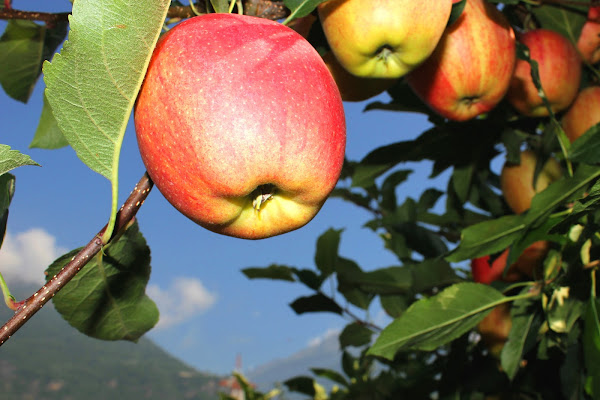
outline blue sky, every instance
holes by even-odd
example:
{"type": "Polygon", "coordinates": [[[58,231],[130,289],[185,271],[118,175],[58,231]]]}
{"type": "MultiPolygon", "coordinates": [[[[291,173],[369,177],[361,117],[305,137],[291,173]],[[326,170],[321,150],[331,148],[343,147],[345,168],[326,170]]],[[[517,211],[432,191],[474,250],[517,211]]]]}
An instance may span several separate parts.
{"type": "MultiPolygon", "coordinates": [[[[313,221],[303,228],[278,237],[257,241],[247,241],[218,235],[201,228],[180,214],[154,189],[138,215],[140,228],[152,250],[152,273],[148,291],[159,306],[162,316],[158,326],[147,335],[158,344],[198,369],[222,373],[232,371],[237,353],[242,354],[245,370],[274,359],[285,357],[343,328],[345,320],[330,314],[295,315],[288,305],[298,296],[311,294],[299,284],[261,280],[250,281],[240,271],[243,267],[266,266],[272,263],[314,268],[313,257],[317,237],[329,228],[345,228],[339,252],[345,257],[354,259],[365,269],[397,265],[395,257],[385,249],[378,236],[361,226],[371,217],[367,213],[338,199],[330,199],[313,221]]],[[[35,132],[41,110],[43,84],[41,80],[26,106],[0,93],[3,136],[0,142],[29,155],[43,167],[22,167],[13,171],[17,178],[16,191],[10,211],[7,240],[0,252],[0,270],[10,283],[25,282],[42,284],[44,268],[63,252],[85,244],[107,221],[110,204],[110,186],[108,181],[81,163],[70,148],[51,151],[27,148],[35,132]]],[[[365,103],[345,103],[348,131],[346,156],[356,161],[378,146],[415,137],[429,126],[424,116],[415,114],[378,111],[362,112],[365,103]]],[[[133,125],[130,121],[122,148],[120,170],[120,204],[145,171],[138,152],[133,125]]],[[[400,189],[400,197],[420,195],[430,168],[422,164],[400,189]]],[[[385,318],[375,306],[368,317],[377,321],[385,318]]],[[[17,333],[12,340],[19,340],[17,333]]]]}

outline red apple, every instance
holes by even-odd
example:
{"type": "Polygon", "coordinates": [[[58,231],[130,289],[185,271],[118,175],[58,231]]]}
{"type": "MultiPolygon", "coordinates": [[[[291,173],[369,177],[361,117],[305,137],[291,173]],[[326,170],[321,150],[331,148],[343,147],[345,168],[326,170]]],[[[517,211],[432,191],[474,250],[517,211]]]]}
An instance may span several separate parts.
{"type": "Polygon", "coordinates": [[[399,78],[424,61],[434,50],[448,22],[452,6],[452,0],[329,0],[318,5],[318,12],[323,30],[331,49],[342,66],[352,74],[363,77],[378,78],[399,78]]]}
{"type": "Polygon", "coordinates": [[[512,321],[510,315],[510,304],[504,303],[492,309],[492,310],[478,325],[478,330],[481,335],[483,341],[488,348],[491,354],[497,358],[499,358],[503,347],[507,340],[512,326],[512,321]]]}
{"type": "Polygon", "coordinates": [[[532,150],[526,150],[520,153],[520,164],[505,163],[502,169],[500,177],[501,188],[504,198],[508,205],[516,214],[520,214],[526,211],[530,208],[532,200],[536,193],[540,192],[546,188],[549,184],[561,178],[563,174],[562,169],[558,161],[551,157],[546,161],[535,182],[534,181],[536,165],[538,161],[537,155],[532,150]]]}
{"type": "MultiPolygon", "coordinates": [[[[576,48],[569,40],[558,33],[547,29],[535,29],[525,33],[518,38],[520,42],[529,48],[530,58],[538,63],[540,82],[551,108],[555,113],[567,109],[578,93],[582,70],[581,58],[576,48]]],[[[518,59],[516,63],[514,74],[506,97],[510,104],[523,115],[533,117],[549,116],[549,111],[545,106],[532,80],[530,64],[526,61],[518,59]]]]}
{"type": "Polygon", "coordinates": [[[351,74],[342,67],[337,60],[332,52],[328,52],[323,55],[323,59],[330,71],[338,87],[343,101],[356,102],[363,101],[373,97],[383,92],[396,83],[399,79],[369,78],[359,77],[351,74]]]}
{"type": "Polygon", "coordinates": [[[514,69],[516,56],[515,49],[515,35],[509,23],[502,13],[492,4],[484,0],[468,0],[462,13],[456,22],[447,28],[433,54],[422,64],[407,76],[407,81],[415,93],[436,112],[446,118],[459,121],[467,120],[489,111],[503,98],[508,88],[514,69]]]}
{"type": "Polygon", "coordinates": [[[521,280],[534,278],[538,276],[543,266],[543,262],[549,250],[549,242],[545,241],[536,241],[530,245],[521,253],[517,259],[509,268],[505,276],[504,274],[510,249],[506,249],[496,258],[490,263],[491,256],[487,255],[471,260],[471,270],[474,281],[479,283],[488,284],[495,281],[516,282],[521,280]]]}
{"type": "Polygon", "coordinates": [[[503,275],[506,265],[509,253],[509,249],[506,249],[490,264],[491,257],[488,255],[476,258],[471,261],[471,268],[473,279],[476,282],[485,284],[489,284],[492,282],[501,280],[508,282],[515,282],[521,280],[522,277],[520,273],[516,271],[511,267],[504,278],[503,275]]]}
{"type": "Polygon", "coordinates": [[[318,212],[339,178],[345,152],[345,122],[342,102],[334,80],[318,53],[301,35],[275,21],[234,14],[208,14],[185,20],[161,37],[156,47],[135,107],[134,118],[140,154],[150,176],[165,198],[186,216],[209,230],[239,238],[259,239],[291,231],[308,223],[318,212]]]}
{"type": "Polygon", "coordinates": [[[590,86],[580,91],[572,104],[562,118],[562,126],[571,143],[581,136],[589,129],[600,122],[600,86],[590,86]]]}
{"type": "Polygon", "coordinates": [[[591,64],[595,64],[600,62],[600,7],[597,6],[589,8],[587,20],[582,27],[577,43],[577,47],[582,57],[582,59],[591,64]]]}

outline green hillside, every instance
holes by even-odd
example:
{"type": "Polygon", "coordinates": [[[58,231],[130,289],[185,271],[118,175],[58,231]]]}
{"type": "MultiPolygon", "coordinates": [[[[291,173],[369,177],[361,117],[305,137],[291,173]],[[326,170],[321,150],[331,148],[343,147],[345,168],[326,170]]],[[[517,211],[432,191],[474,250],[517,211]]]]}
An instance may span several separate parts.
{"type": "MultiPolygon", "coordinates": [[[[142,338],[138,343],[122,342],[107,342],[89,338],[68,325],[52,307],[48,306],[39,312],[5,344],[0,349],[0,400],[24,400],[28,399],[45,400],[84,400],[191,399],[211,400],[217,398],[219,376],[197,371],[169,355],[148,339],[142,338]]],[[[13,312],[1,304],[0,309],[0,324],[9,319],[13,312]]],[[[23,293],[33,293],[32,289],[23,293]]]]}

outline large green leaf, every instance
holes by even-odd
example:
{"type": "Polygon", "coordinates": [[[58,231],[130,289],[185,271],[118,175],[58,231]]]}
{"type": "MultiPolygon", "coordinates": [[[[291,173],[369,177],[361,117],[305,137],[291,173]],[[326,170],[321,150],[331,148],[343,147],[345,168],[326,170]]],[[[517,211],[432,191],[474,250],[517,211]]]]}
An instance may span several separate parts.
{"type": "Polygon", "coordinates": [[[0,144],[0,175],[1,175],[13,169],[22,166],[29,165],[40,166],[36,162],[31,159],[28,155],[23,154],[16,150],[11,150],[10,146],[0,144]]]}
{"type": "MultiPolygon", "coordinates": [[[[150,250],[136,223],[126,230],[117,242],[111,243],[102,255],[94,257],[53,299],[54,306],[67,322],[86,335],[105,340],[126,340],[135,341],[156,324],[159,316],[155,303],[144,293],[150,274],[150,250]]],[[[51,278],[63,268],[80,249],[76,249],[60,257],[47,270],[47,279],[51,278]]]]}
{"type": "Polygon", "coordinates": [[[490,286],[468,282],[451,286],[431,298],[424,298],[412,304],[406,311],[383,330],[373,346],[369,349],[368,354],[384,357],[391,360],[400,349],[409,349],[430,351],[457,338],[471,329],[485,317],[491,308],[504,302],[506,297],[490,286]]]}
{"type": "Polygon", "coordinates": [[[317,240],[315,256],[315,263],[317,267],[325,278],[335,271],[338,258],[339,243],[340,243],[342,230],[337,230],[330,228],[320,236],[317,240]]]}
{"type": "Polygon", "coordinates": [[[48,29],[46,25],[39,25],[29,20],[10,20],[3,35],[0,39],[0,79],[0,83],[9,96],[21,102],[27,102],[40,75],[43,61],[50,59],[57,46],[63,41],[67,31],[67,25],[63,23],[56,24],[52,29],[48,29]]]}
{"type": "Polygon", "coordinates": [[[70,24],[69,38],[60,53],[56,55],[51,63],[45,63],[43,69],[47,86],[46,95],[59,126],[71,146],[85,164],[111,181],[112,187],[112,211],[107,234],[111,233],[117,209],[118,169],[120,149],[127,124],[156,42],[161,31],[169,4],[168,0],[81,0],[74,3],[70,24]]]}

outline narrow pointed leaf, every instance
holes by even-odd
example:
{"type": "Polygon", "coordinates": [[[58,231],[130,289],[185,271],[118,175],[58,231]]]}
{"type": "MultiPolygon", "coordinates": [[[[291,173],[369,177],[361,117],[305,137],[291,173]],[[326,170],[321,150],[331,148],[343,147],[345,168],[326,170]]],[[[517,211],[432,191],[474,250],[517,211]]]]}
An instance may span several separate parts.
{"type": "Polygon", "coordinates": [[[339,339],[340,347],[343,349],[349,346],[353,346],[358,347],[368,344],[371,340],[372,334],[373,336],[373,331],[361,323],[356,322],[352,322],[346,326],[340,334],[339,339]]]}
{"type": "Polygon", "coordinates": [[[318,294],[298,298],[293,302],[290,305],[297,314],[301,314],[309,312],[334,312],[332,313],[342,314],[342,309],[336,302],[322,294],[318,292],[318,294]]]}
{"type": "Polygon", "coordinates": [[[412,304],[403,314],[384,329],[373,346],[369,349],[368,354],[384,357],[391,360],[399,350],[406,349],[430,351],[457,338],[470,330],[488,314],[492,307],[502,303],[505,298],[502,294],[490,286],[468,282],[451,286],[431,298],[424,298],[412,304]]]}
{"type": "MultiPolygon", "coordinates": [[[[126,230],[119,240],[108,247],[103,255],[93,258],[53,299],[54,306],[67,322],[86,335],[104,340],[125,340],[136,341],[158,322],[158,310],[154,302],[144,293],[150,274],[150,250],[136,223],[126,230]]],[[[47,270],[47,279],[57,274],[80,249],[76,249],[57,259],[47,270]]]]}
{"type": "Polygon", "coordinates": [[[300,18],[306,16],[316,9],[319,4],[326,0],[283,0],[284,3],[287,8],[291,10],[293,18],[300,18]]]}
{"type": "Polygon", "coordinates": [[[335,271],[338,258],[338,251],[341,238],[342,230],[337,230],[330,228],[320,236],[317,240],[315,256],[315,263],[317,267],[322,273],[325,278],[335,271]]]}
{"type": "Polygon", "coordinates": [[[0,247],[1,247],[5,236],[7,223],[9,212],[9,207],[13,197],[15,189],[15,178],[13,174],[6,173],[0,176],[0,247]]]}
{"type": "Polygon", "coordinates": [[[0,175],[1,175],[13,169],[22,166],[29,165],[40,166],[36,162],[31,159],[28,155],[23,154],[16,150],[11,150],[10,146],[4,145],[0,145],[0,175]]]}
{"type": "Polygon", "coordinates": [[[281,265],[271,265],[264,268],[256,267],[246,268],[241,271],[250,279],[271,279],[275,280],[296,281],[293,275],[294,269],[290,267],[281,265]]]}

